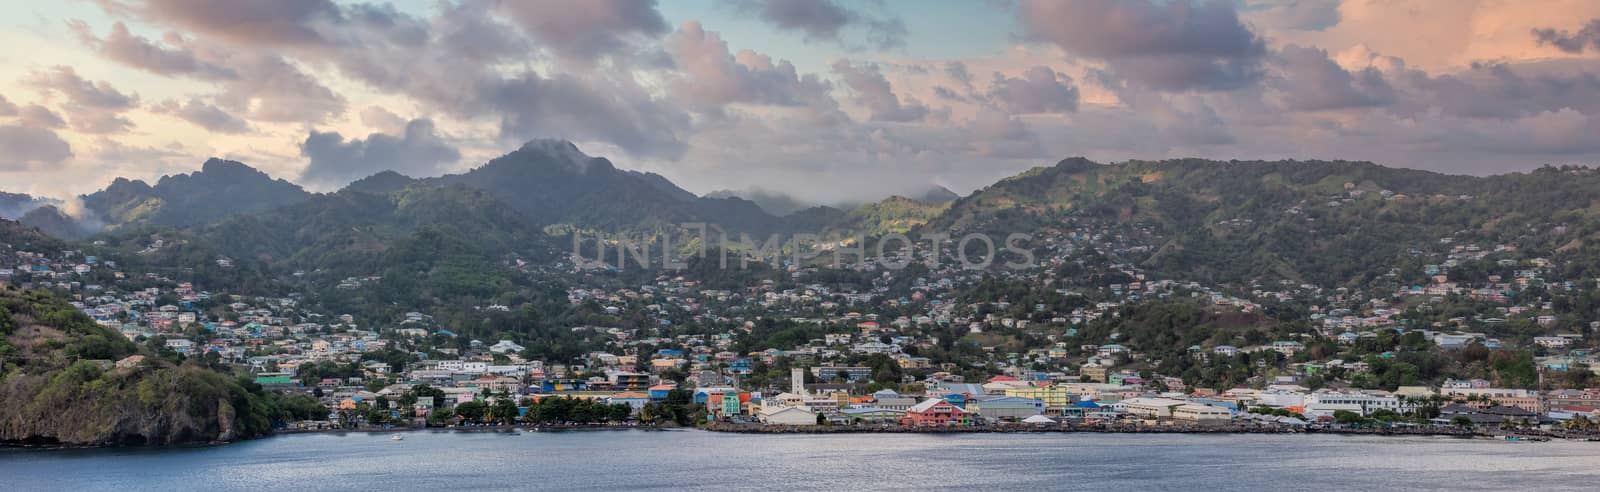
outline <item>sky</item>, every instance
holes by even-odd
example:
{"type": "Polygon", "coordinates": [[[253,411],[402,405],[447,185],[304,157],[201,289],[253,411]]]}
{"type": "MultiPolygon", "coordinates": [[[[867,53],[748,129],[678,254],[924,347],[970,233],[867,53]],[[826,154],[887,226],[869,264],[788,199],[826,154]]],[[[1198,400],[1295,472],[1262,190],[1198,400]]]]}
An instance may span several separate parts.
{"type": "Polygon", "coordinates": [[[869,200],[941,185],[964,194],[1021,171],[1077,155],[1103,162],[1164,158],[1368,160],[1390,166],[1479,175],[1600,161],[1600,2],[1588,0],[861,0],[408,0],[378,4],[325,0],[74,0],[0,4],[0,190],[59,197],[96,191],[118,176],[145,180],[196,170],[209,156],[237,160],[315,191],[331,191],[384,169],[418,177],[465,171],[536,138],[566,139],[620,167],[660,173],[691,191],[768,189],[816,202],[869,200]]]}

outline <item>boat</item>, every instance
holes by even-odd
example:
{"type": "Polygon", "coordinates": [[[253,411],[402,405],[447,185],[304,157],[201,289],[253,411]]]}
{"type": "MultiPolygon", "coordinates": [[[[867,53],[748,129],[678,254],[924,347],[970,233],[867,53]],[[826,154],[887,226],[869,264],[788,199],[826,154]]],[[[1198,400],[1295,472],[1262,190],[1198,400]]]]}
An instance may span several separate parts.
{"type": "Polygon", "coordinates": [[[398,441],[403,440],[403,436],[400,434],[396,433],[391,436],[390,440],[394,441],[398,441]]]}

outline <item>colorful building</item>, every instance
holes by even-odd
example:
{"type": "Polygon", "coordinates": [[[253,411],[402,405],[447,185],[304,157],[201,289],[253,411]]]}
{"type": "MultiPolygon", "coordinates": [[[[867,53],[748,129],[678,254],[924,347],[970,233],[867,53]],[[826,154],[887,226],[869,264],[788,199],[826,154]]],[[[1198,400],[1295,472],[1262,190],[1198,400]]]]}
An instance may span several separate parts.
{"type": "Polygon", "coordinates": [[[916,426],[969,426],[975,424],[974,414],[943,399],[928,399],[908,410],[901,421],[903,425],[916,426]]]}

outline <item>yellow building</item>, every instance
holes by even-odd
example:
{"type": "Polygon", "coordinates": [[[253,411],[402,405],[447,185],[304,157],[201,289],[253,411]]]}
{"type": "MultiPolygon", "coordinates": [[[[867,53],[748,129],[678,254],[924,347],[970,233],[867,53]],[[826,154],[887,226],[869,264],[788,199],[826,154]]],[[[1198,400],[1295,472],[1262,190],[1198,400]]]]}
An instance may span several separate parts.
{"type": "Polygon", "coordinates": [[[1047,413],[1060,415],[1060,410],[1072,405],[1077,402],[1080,395],[1063,386],[1041,386],[1039,387],[1011,388],[1004,391],[1005,396],[1037,399],[1045,403],[1047,413]]]}
{"type": "Polygon", "coordinates": [[[1090,364],[1092,365],[1085,365],[1080,368],[1080,374],[1084,380],[1093,381],[1103,383],[1107,382],[1107,368],[1103,366],[1090,364]]]}

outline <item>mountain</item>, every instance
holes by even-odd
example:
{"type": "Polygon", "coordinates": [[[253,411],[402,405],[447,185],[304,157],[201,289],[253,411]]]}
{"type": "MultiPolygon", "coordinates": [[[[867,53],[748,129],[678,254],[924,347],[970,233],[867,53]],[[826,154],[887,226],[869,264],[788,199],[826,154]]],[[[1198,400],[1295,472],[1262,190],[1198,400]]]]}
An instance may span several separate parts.
{"type": "Polygon", "coordinates": [[[22,223],[36,228],[51,236],[66,239],[81,239],[93,233],[80,222],[64,213],[54,205],[47,205],[40,206],[29,211],[16,220],[22,223]]]}
{"type": "Polygon", "coordinates": [[[716,224],[728,229],[757,232],[774,229],[780,222],[751,201],[733,198],[702,198],[680,188],[660,175],[617,169],[608,159],[588,156],[570,142],[555,140],[534,140],[515,151],[462,174],[445,176],[427,181],[433,183],[466,185],[486,191],[539,225],[559,225],[609,232],[656,230],[688,222],[716,224]]]}
{"type": "Polygon", "coordinates": [[[59,296],[46,291],[20,291],[0,284],[0,349],[5,369],[0,374],[0,444],[90,446],[201,443],[237,440],[269,434],[274,420],[311,416],[319,406],[312,400],[308,410],[292,411],[289,402],[304,404],[307,397],[288,398],[263,392],[259,386],[243,383],[195,363],[174,364],[138,347],[120,334],[100,326],[59,296]],[[112,364],[118,360],[130,361],[119,368],[112,364]],[[145,358],[136,364],[130,356],[145,358]]]}
{"type": "Polygon", "coordinates": [[[705,198],[741,198],[753,202],[763,210],[769,214],[777,216],[786,216],[811,207],[815,205],[804,202],[784,193],[758,188],[749,188],[740,191],[728,190],[718,190],[705,194],[705,198]]]}
{"type": "Polygon", "coordinates": [[[32,252],[60,250],[65,246],[63,241],[47,234],[34,227],[10,219],[0,219],[0,252],[19,251],[28,251],[32,252]]]}
{"type": "Polygon", "coordinates": [[[348,191],[379,194],[386,194],[396,192],[417,181],[418,180],[393,171],[386,170],[348,184],[343,190],[348,191]]]}
{"type": "Polygon", "coordinates": [[[14,220],[35,209],[47,205],[60,205],[59,200],[40,197],[34,197],[26,194],[10,193],[0,191],[0,217],[14,220]]]}
{"type": "Polygon", "coordinates": [[[312,195],[296,185],[280,179],[275,179],[242,163],[212,158],[204,163],[201,170],[193,173],[163,176],[154,187],[142,181],[118,178],[104,190],[82,197],[85,207],[106,222],[108,228],[114,229],[145,224],[183,226],[206,224],[237,214],[260,211],[305,201],[312,195]]]}
{"type": "Polygon", "coordinates": [[[986,231],[996,233],[1023,232],[1068,228],[1083,221],[1120,226],[1128,235],[1148,235],[1158,247],[1148,251],[1132,249],[1120,252],[1123,258],[1171,277],[1239,284],[1271,279],[1335,286],[1364,283],[1397,270],[1404,275],[1423,266],[1410,252],[1448,240],[1514,245],[1539,251],[1574,251],[1600,236],[1600,175],[1590,168],[1552,168],[1487,177],[1456,176],[1349,161],[1216,161],[1195,159],[1136,161],[1105,165],[1075,157],[1008,178],[951,203],[950,208],[924,226],[924,230],[986,231]]]}
{"type": "Polygon", "coordinates": [[[936,185],[920,194],[911,195],[910,198],[923,203],[935,205],[941,205],[959,199],[960,195],[942,186],[936,185]]]}
{"type": "Polygon", "coordinates": [[[891,233],[905,233],[926,224],[944,212],[947,204],[934,204],[899,196],[892,196],[879,202],[863,205],[847,213],[842,220],[833,224],[835,229],[850,231],[858,231],[868,235],[879,235],[891,233]]]}
{"type": "Polygon", "coordinates": [[[468,310],[500,296],[515,298],[536,281],[518,268],[518,260],[543,265],[553,261],[571,245],[555,243],[523,215],[484,191],[463,185],[433,185],[418,183],[386,195],[349,191],[316,195],[303,202],[263,212],[237,215],[214,224],[179,229],[147,227],[101,237],[129,269],[155,272],[218,289],[262,295],[285,295],[295,292],[317,293],[317,298],[339,303],[334,310],[383,320],[390,310],[425,310],[438,315],[447,311],[468,310]],[[368,279],[360,289],[340,290],[338,286],[351,278],[368,279]],[[163,246],[149,251],[152,238],[161,238],[163,246]]]}

